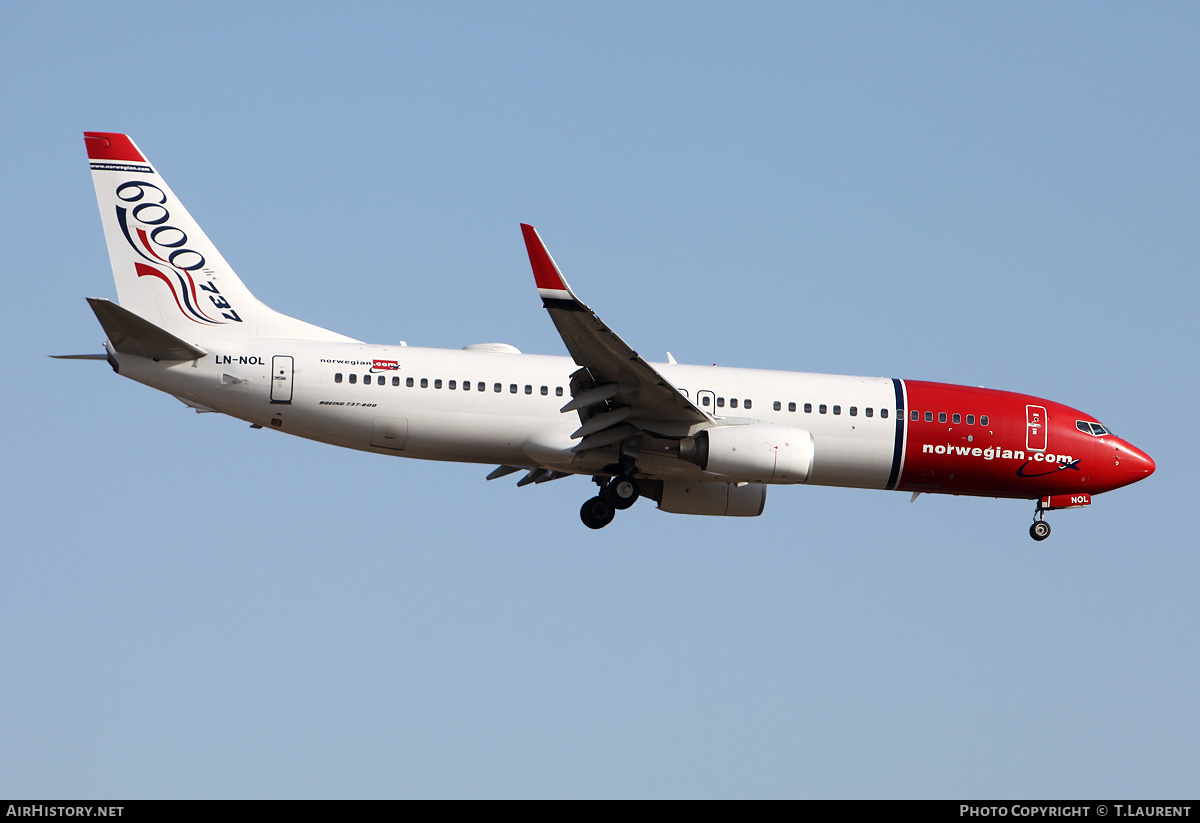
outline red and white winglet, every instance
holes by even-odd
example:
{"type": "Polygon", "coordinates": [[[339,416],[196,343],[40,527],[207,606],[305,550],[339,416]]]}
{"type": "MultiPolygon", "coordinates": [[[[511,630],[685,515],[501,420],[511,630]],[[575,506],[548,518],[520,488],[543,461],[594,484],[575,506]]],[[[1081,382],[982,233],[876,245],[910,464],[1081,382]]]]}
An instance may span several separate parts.
{"type": "Polygon", "coordinates": [[[113,161],[147,163],[145,158],[128,135],[114,133],[84,132],[85,142],[90,160],[101,161],[113,161]]]}
{"type": "Polygon", "coordinates": [[[562,300],[569,301],[582,305],[581,301],[575,296],[534,227],[527,224],[520,224],[523,234],[539,294],[545,300],[562,300]]]}

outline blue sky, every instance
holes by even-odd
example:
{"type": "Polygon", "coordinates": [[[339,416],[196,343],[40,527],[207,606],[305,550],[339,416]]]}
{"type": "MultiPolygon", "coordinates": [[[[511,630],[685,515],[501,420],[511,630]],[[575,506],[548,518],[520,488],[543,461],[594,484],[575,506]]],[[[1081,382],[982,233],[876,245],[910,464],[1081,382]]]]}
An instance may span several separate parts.
{"type": "Polygon", "coordinates": [[[10,312],[0,331],[12,371],[2,414],[6,546],[0,554],[0,795],[58,797],[634,796],[951,797],[1196,797],[1200,726],[1194,433],[1200,159],[1196,153],[1199,12],[1194,4],[371,4],[123,4],[118,11],[65,4],[7,4],[0,12],[0,109],[8,126],[1,229],[10,312]],[[1049,542],[1029,540],[1029,503],[820,488],[772,488],[760,519],[685,518],[640,504],[595,534],[578,523],[584,478],[525,488],[483,480],[487,466],[422,464],[335,449],[192,411],[95,363],[49,361],[47,354],[98,351],[103,335],[82,298],[115,296],[81,135],[86,130],[130,132],[251,289],[273,308],[365,340],[451,347],[502,340],[534,353],[564,353],[534,290],[517,223],[535,224],[579,294],[638,350],[656,359],[948,381],[1028,392],[1087,410],[1158,460],[1152,479],[1055,516],[1049,542]]]}

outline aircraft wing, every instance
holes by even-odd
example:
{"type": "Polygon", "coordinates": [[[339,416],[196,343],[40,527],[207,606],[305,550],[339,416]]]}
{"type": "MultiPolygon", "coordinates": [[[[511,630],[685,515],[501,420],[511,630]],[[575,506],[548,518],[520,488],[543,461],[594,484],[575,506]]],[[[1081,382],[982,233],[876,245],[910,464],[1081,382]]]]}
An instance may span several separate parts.
{"type": "Polygon", "coordinates": [[[696,406],[614,332],[574,294],[534,228],[522,223],[522,230],[539,293],[571,356],[581,368],[571,378],[572,400],[563,407],[562,412],[578,410],[582,425],[572,436],[580,440],[574,451],[581,451],[613,444],[640,431],[667,437],[683,437],[714,424],[713,419],[696,406]]]}

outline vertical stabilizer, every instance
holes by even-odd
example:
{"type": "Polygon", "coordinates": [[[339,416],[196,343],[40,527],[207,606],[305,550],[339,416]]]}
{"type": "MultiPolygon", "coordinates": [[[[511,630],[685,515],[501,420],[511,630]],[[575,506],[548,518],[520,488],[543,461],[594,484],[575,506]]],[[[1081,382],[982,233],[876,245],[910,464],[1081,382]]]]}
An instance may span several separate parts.
{"type": "Polygon", "coordinates": [[[120,306],[185,340],[259,338],[314,339],[349,341],[347,337],[277,313],[256,300],[131,139],[124,134],[85,132],[85,139],[120,306]]]}

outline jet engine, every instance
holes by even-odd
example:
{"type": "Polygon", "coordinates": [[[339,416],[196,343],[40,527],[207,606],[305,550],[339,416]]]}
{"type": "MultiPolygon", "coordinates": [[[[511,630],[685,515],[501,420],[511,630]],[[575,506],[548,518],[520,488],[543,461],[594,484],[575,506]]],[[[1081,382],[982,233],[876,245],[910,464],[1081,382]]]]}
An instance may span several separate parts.
{"type": "Polygon", "coordinates": [[[790,484],[807,482],[812,468],[815,449],[812,433],[802,429],[766,424],[721,426],[705,430],[681,445],[680,456],[707,471],[724,476],[735,482],[790,484]]]}

